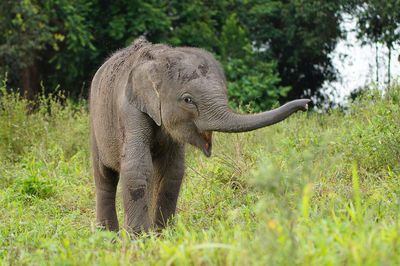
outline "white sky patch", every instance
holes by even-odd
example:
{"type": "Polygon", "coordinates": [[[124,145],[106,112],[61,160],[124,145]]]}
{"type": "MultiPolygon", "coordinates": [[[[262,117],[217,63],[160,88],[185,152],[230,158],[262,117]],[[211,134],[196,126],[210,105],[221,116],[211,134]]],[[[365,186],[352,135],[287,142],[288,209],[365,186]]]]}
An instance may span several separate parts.
{"type": "MultiPolygon", "coordinates": [[[[344,17],[344,21],[341,26],[347,33],[347,39],[339,41],[335,49],[330,56],[333,64],[338,72],[338,81],[334,82],[324,82],[323,89],[329,96],[332,101],[342,103],[346,101],[346,97],[354,90],[358,88],[370,85],[376,81],[376,53],[375,44],[370,44],[361,46],[361,41],[357,40],[356,35],[356,19],[348,15],[344,17]]],[[[389,50],[382,44],[378,44],[379,66],[379,88],[382,89],[387,85],[388,57],[389,50]]],[[[396,44],[392,50],[391,61],[391,73],[392,81],[400,76],[400,45],[396,44]]]]}

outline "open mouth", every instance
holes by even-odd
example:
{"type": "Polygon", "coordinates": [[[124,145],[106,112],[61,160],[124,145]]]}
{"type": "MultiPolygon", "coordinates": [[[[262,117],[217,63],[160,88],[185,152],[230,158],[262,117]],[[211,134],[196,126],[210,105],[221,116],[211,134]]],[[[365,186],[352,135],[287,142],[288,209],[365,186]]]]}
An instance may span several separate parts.
{"type": "Polygon", "coordinates": [[[211,156],[212,144],[212,131],[205,131],[200,134],[204,137],[205,141],[205,144],[202,150],[205,155],[205,156],[209,157],[211,156]]]}

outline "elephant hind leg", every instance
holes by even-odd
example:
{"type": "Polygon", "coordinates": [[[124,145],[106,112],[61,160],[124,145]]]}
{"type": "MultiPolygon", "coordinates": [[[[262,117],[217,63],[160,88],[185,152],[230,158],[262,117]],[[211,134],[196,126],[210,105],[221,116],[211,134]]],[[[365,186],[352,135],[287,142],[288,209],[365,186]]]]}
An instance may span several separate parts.
{"type": "Polygon", "coordinates": [[[100,226],[102,230],[119,231],[119,225],[116,210],[115,199],[116,201],[116,194],[119,177],[119,173],[107,167],[103,164],[99,158],[98,153],[97,147],[92,144],[92,151],[93,163],[94,175],[96,191],[96,223],[100,226]]]}

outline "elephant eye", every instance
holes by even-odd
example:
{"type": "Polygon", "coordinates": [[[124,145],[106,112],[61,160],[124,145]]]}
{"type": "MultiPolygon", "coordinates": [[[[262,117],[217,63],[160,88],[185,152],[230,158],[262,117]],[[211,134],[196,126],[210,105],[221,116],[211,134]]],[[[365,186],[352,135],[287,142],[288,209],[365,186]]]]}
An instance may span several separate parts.
{"type": "Polygon", "coordinates": [[[194,104],[194,102],[192,98],[188,96],[185,96],[183,99],[185,103],[190,104],[194,104]]]}

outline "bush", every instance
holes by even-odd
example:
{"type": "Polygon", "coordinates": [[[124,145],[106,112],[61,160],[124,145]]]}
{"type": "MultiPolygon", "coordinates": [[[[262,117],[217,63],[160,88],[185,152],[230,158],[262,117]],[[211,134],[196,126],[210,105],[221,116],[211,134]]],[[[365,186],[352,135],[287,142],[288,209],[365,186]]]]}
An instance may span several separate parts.
{"type": "Polygon", "coordinates": [[[400,86],[393,86],[385,94],[375,89],[366,91],[350,107],[350,112],[346,115],[337,110],[323,115],[311,114],[305,119],[295,119],[283,122],[285,131],[274,133],[274,143],[270,144],[259,166],[254,172],[253,182],[261,191],[266,192],[258,207],[259,216],[267,222],[259,228],[256,243],[266,243],[265,248],[272,250],[268,261],[272,264],[291,264],[300,262],[306,264],[331,264],[346,263],[379,264],[389,260],[398,261],[396,247],[382,236],[387,234],[393,239],[399,239],[399,234],[393,232],[398,225],[398,208],[400,185],[398,179],[400,175],[400,103],[399,98],[400,86]],[[371,232],[376,232],[375,238],[369,238],[371,232]]]}
{"type": "Polygon", "coordinates": [[[232,14],[226,21],[222,29],[221,38],[221,42],[223,47],[221,58],[228,82],[228,93],[231,104],[234,108],[241,107],[256,112],[265,111],[277,104],[279,99],[286,97],[291,88],[278,85],[281,81],[277,67],[276,61],[265,62],[254,52],[254,48],[246,36],[246,29],[239,24],[236,14],[232,14]]]}
{"type": "Polygon", "coordinates": [[[19,93],[7,92],[5,85],[0,88],[0,129],[0,160],[16,162],[20,160],[25,154],[35,149],[44,150],[48,150],[56,144],[62,148],[66,157],[69,158],[82,148],[88,151],[88,135],[89,129],[88,125],[89,121],[86,102],[83,99],[79,104],[74,104],[61,93],[47,96],[43,96],[35,103],[22,98],[19,93]]]}
{"type": "MultiPolygon", "coordinates": [[[[0,101],[0,219],[7,222],[0,224],[0,264],[183,264],[214,264],[245,265],[256,264],[287,265],[363,264],[370,265],[400,263],[398,252],[399,234],[400,169],[399,112],[400,86],[395,85],[384,94],[375,90],[367,91],[348,107],[349,112],[331,111],[321,114],[313,113],[298,113],[276,125],[244,134],[214,134],[213,160],[206,158],[201,152],[189,145],[187,151],[187,168],[176,215],[172,224],[157,237],[151,233],[146,237],[131,239],[123,230],[118,236],[114,233],[97,231],[94,224],[95,197],[88,150],[89,120],[85,101],[75,104],[61,96],[42,99],[35,105],[1,89],[0,101]]],[[[120,196],[118,192],[117,210],[122,225],[123,219],[120,196]]]]}

